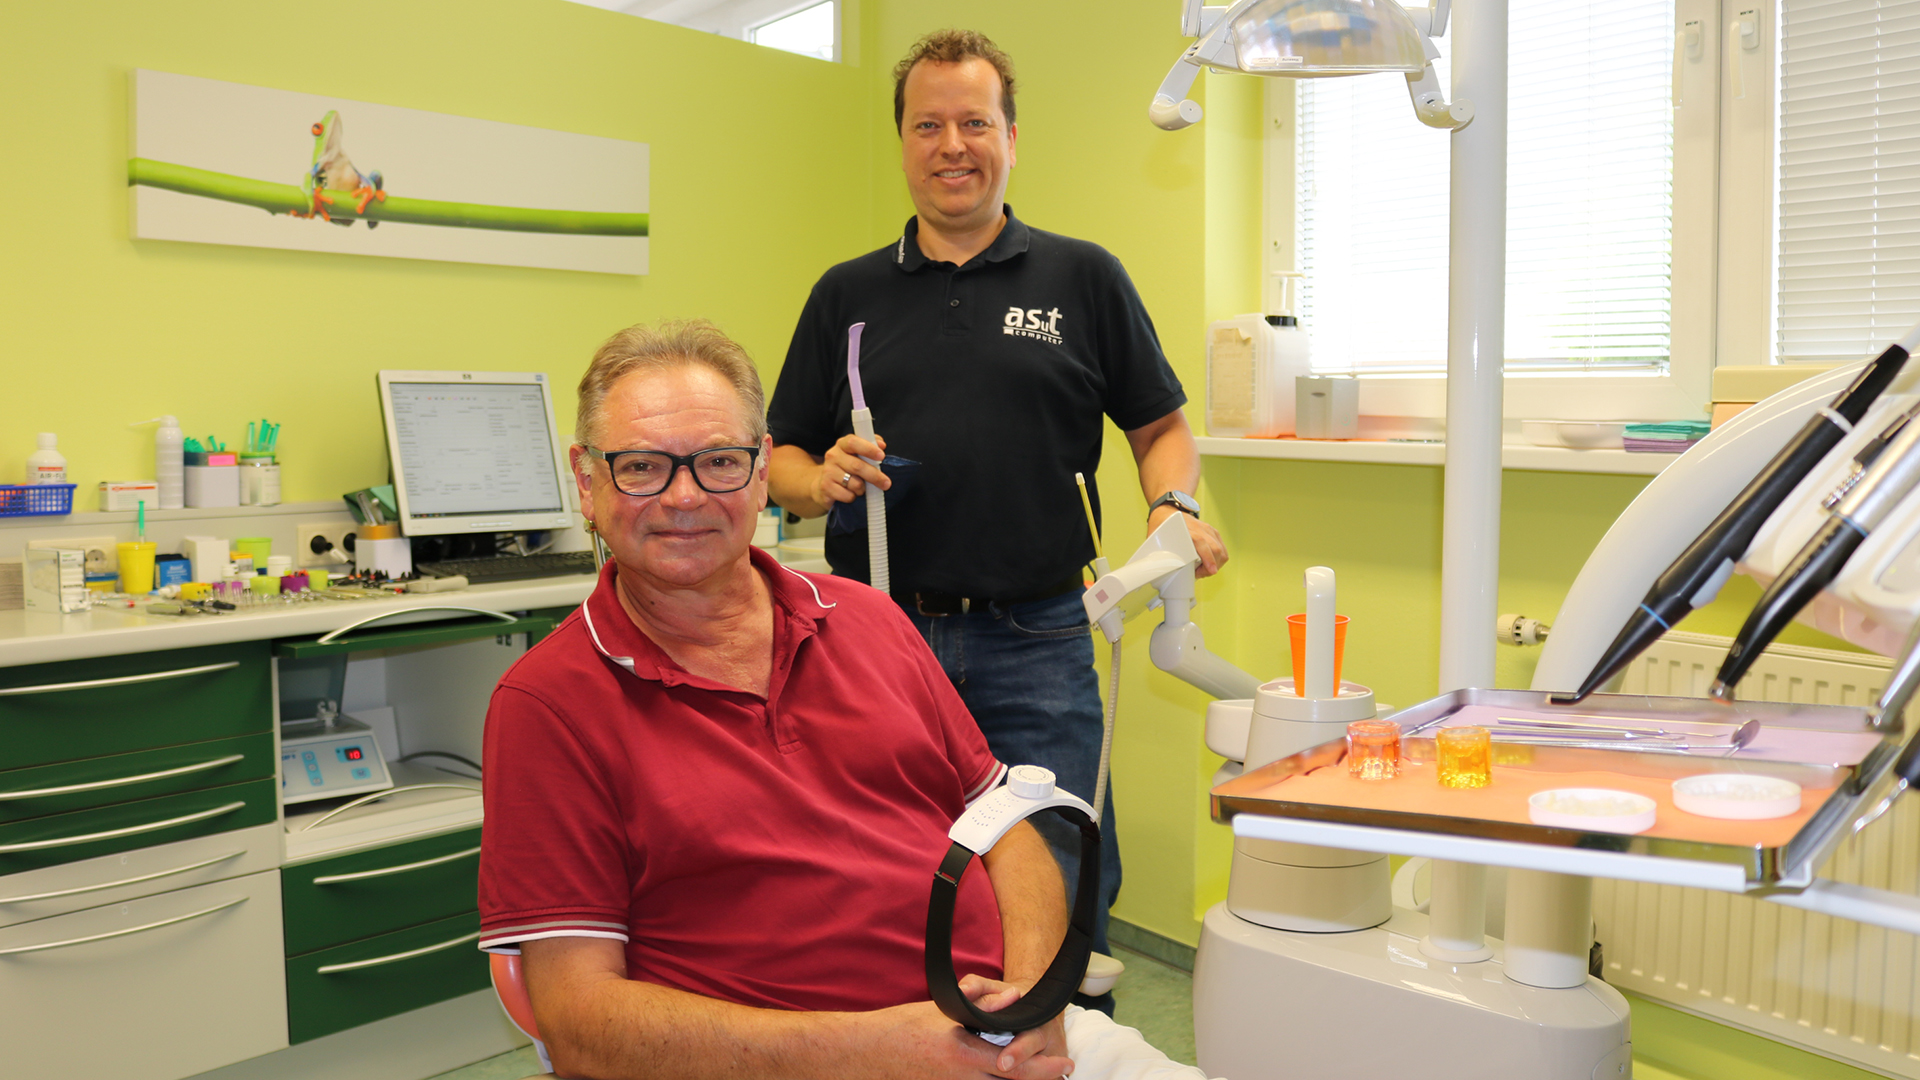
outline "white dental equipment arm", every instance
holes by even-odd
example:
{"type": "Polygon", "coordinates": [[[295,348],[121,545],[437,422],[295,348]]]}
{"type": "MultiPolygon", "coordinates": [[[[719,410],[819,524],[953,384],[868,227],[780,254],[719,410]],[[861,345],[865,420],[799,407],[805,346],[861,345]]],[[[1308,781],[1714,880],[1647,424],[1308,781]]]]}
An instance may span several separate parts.
{"type": "Polygon", "coordinates": [[[1152,632],[1149,655],[1156,666],[1220,699],[1248,699],[1255,696],[1260,680],[1206,649],[1202,630],[1190,620],[1195,596],[1195,569],[1200,563],[1182,514],[1173,514],[1157,528],[1125,564],[1104,575],[1089,588],[1083,598],[1089,617],[1111,643],[1121,640],[1126,614],[1121,605],[1131,595],[1145,588],[1154,588],[1163,609],[1163,623],[1152,632]]]}
{"type": "MultiPolygon", "coordinates": [[[[1287,70],[1265,64],[1258,67],[1244,67],[1233,34],[1234,18],[1262,0],[1239,0],[1230,6],[1202,6],[1201,0],[1183,0],[1181,26],[1183,36],[1196,38],[1171,68],[1149,104],[1149,119],[1157,127],[1174,132],[1198,122],[1204,115],[1202,108],[1187,96],[1203,67],[1265,75],[1287,75],[1287,70]]],[[[1440,55],[1432,39],[1445,34],[1452,0],[1433,0],[1432,7],[1404,9],[1420,33],[1426,63],[1420,71],[1405,73],[1409,95],[1419,120],[1430,127],[1457,131],[1472,120],[1476,110],[1470,101],[1463,99],[1448,104],[1433,64],[1440,55]]]]}

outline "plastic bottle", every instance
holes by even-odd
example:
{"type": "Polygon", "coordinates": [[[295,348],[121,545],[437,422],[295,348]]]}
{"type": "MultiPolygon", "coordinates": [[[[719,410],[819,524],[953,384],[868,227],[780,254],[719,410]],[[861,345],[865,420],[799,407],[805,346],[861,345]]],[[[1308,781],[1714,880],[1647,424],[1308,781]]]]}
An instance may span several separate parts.
{"type": "Polygon", "coordinates": [[[156,434],[156,480],[158,485],[159,509],[181,509],[184,505],[184,435],[175,416],[168,415],[152,420],[139,422],[130,426],[140,426],[150,423],[159,423],[156,434]]]}
{"type": "Polygon", "coordinates": [[[45,484],[63,484],[67,482],[66,459],[57,450],[57,435],[53,433],[39,433],[37,437],[38,450],[27,457],[25,482],[30,485],[45,484]]]}
{"type": "Polygon", "coordinates": [[[1294,290],[1300,274],[1279,271],[1273,275],[1265,314],[1247,314],[1211,323],[1207,340],[1208,369],[1207,434],[1225,437],[1277,437],[1295,433],[1295,378],[1312,372],[1308,334],[1298,323],[1294,290]]]}

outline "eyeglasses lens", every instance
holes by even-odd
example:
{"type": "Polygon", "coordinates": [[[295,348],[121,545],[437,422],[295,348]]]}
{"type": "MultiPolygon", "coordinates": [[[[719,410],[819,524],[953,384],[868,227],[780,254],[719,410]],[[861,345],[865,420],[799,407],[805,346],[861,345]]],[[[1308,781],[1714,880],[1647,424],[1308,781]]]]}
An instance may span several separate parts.
{"type": "MultiPolygon", "coordinates": [[[[637,496],[657,495],[669,486],[678,468],[673,456],[661,452],[641,451],[620,454],[613,470],[614,483],[624,493],[637,496]]],[[[694,455],[692,467],[697,484],[710,493],[725,493],[742,489],[752,476],[753,455],[741,449],[722,449],[694,455]]]]}

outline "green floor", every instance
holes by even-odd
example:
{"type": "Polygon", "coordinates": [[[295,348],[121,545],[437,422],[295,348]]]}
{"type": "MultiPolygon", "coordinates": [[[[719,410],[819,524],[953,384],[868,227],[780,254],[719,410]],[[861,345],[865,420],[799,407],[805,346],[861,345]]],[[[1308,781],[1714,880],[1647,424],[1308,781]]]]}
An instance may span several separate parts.
{"type": "MultiPolygon", "coordinates": [[[[1188,1064],[1195,1063],[1191,1005],[1191,974],[1117,946],[1114,954],[1128,966],[1115,989],[1116,1021],[1139,1029],[1147,1040],[1173,1059],[1188,1064]]],[[[442,1074],[432,1080],[518,1080],[540,1073],[533,1049],[527,1047],[442,1074]]]]}

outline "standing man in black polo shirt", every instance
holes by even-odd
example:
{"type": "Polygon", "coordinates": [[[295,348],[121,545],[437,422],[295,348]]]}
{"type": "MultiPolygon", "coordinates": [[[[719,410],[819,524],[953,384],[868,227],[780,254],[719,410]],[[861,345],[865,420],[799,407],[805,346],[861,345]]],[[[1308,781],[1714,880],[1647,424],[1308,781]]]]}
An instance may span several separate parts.
{"type": "MultiPolygon", "coordinates": [[[[1207,576],[1227,560],[1217,532],[1198,517],[1198,452],[1182,411],[1186,396],[1160,349],[1151,320],[1119,261],[1097,245],[1030,228],[1003,201],[1017,136],[1011,62],[990,40],[969,31],[940,31],[921,40],[895,69],[895,111],[907,184],[917,211],[895,243],[830,269],[815,286],[801,316],[770,405],[772,497],[787,510],[810,518],[857,499],[871,486],[885,490],[892,593],[922,631],[1000,760],[1050,767],[1064,788],[1092,799],[1101,740],[1101,707],[1080,571],[1094,553],[1073,476],[1083,472],[1092,488],[1107,416],[1124,432],[1137,463],[1151,527],[1184,513],[1207,576]],[[864,322],[859,372],[881,446],[852,434],[847,330],[864,322]],[[914,464],[872,465],[884,452],[914,464]]],[[[865,527],[830,520],[826,555],[836,574],[868,580],[865,527]]],[[[1106,910],[1119,890],[1119,863],[1110,798],[1104,813],[1103,893],[1096,949],[1106,952],[1106,910]]],[[[1077,837],[1069,826],[1047,835],[1071,882],[1077,869],[1077,837]]]]}

